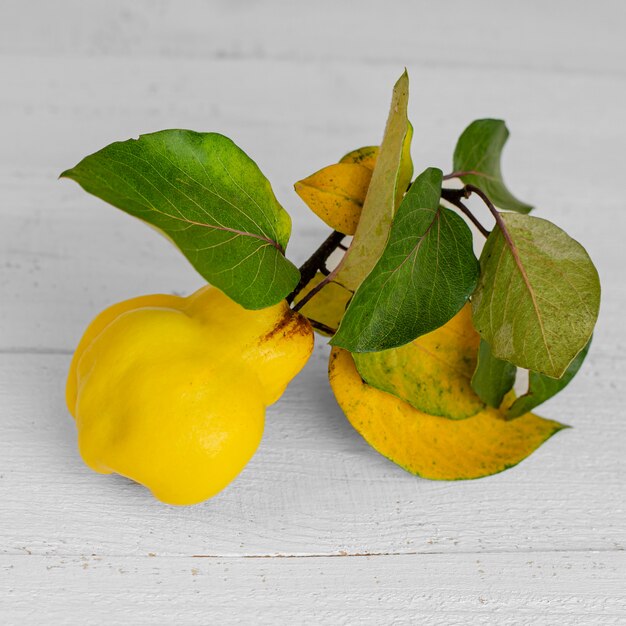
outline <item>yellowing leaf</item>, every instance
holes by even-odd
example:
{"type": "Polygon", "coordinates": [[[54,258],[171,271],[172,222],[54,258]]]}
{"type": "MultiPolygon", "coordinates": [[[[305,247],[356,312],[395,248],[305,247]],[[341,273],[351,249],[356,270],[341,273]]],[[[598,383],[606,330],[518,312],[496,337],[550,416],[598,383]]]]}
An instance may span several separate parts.
{"type": "MultiPolygon", "coordinates": [[[[336,329],[344,313],[348,302],[352,294],[340,285],[334,282],[330,282],[325,287],[300,309],[300,313],[309,319],[319,322],[331,328],[336,329]]],[[[319,271],[300,293],[294,298],[294,303],[298,303],[302,299],[318,284],[326,277],[319,271]]],[[[316,332],[326,336],[331,336],[326,333],[316,329],[316,332]]]]}
{"type": "Polygon", "coordinates": [[[407,119],[407,129],[403,144],[396,192],[396,198],[395,203],[397,209],[412,180],[414,170],[411,155],[411,146],[413,134],[413,126],[407,119]]]}
{"type": "Polygon", "coordinates": [[[342,157],[339,163],[354,163],[359,164],[373,171],[375,166],[379,151],[379,146],[367,146],[352,151],[342,157]]]}
{"type": "MultiPolygon", "coordinates": [[[[326,167],[293,185],[295,190],[308,207],[330,227],[346,235],[354,235],[361,215],[362,209],[380,150],[379,146],[365,146],[352,151],[343,156],[338,163],[326,167]]],[[[396,194],[396,206],[399,204],[411,181],[413,168],[410,152],[413,129],[409,121],[401,153],[396,194]]]]}
{"type": "Polygon", "coordinates": [[[405,193],[409,181],[402,180],[408,170],[401,168],[402,157],[407,153],[406,138],[410,131],[407,113],[409,83],[406,71],[399,79],[394,87],[390,111],[383,139],[361,215],[354,237],[348,251],[334,272],[338,282],[354,292],[377,262],[385,246],[397,204],[397,198],[405,193]]]}
{"type": "Polygon", "coordinates": [[[456,316],[441,327],[401,347],[377,352],[353,354],[358,372],[369,385],[392,394],[407,402],[415,408],[430,414],[455,419],[463,419],[474,415],[484,408],[484,404],[471,388],[471,379],[475,369],[480,337],[473,327],[471,319],[471,306],[467,303],[456,316]]]}
{"type": "MultiPolygon", "coordinates": [[[[413,175],[413,165],[411,155],[411,145],[413,134],[413,128],[410,122],[407,120],[408,125],[402,148],[395,205],[398,206],[407,190],[413,175]]],[[[375,167],[380,149],[378,146],[366,146],[350,152],[342,157],[339,163],[354,163],[359,164],[373,171],[375,167]]]]}
{"type": "Polygon", "coordinates": [[[295,184],[295,190],[309,208],[331,228],[347,235],[353,235],[356,229],[372,175],[372,170],[361,164],[345,162],[328,166],[295,184]]]}
{"type": "Polygon", "coordinates": [[[573,360],[589,341],[598,316],[601,290],[598,273],[585,248],[557,226],[544,219],[513,213],[501,213],[502,226],[496,226],[487,239],[480,258],[481,272],[479,283],[472,297],[473,323],[482,337],[490,346],[493,356],[552,378],[561,378],[573,360]]]}
{"type": "Polygon", "coordinates": [[[359,375],[349,352],[334,347],[331,354],[329,369],[330,382],[338,403],[353,426],[373,448],[409,472],[432,480],[454,480],[479,478],[500,472],[514,466],[528,456],[545,441],[566,426],[529,413],[513,421],[506,421],[499,409],[488,408],[468,419],[456,421],[423,413],[396,397],[367,385],[359,375]]]}

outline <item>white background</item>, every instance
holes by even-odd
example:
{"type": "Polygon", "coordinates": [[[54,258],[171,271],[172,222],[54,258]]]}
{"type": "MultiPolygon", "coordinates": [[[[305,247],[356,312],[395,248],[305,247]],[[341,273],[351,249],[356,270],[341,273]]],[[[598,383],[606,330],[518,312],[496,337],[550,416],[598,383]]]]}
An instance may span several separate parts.
{"type": "Polygon", "coordinates": [[[561,1],[316,2],[5,0],[0,5],[0,623],[231,623],[626,624],[626,418],[623,395],[626,360],[625,304],[626,164],[626,3],[561,1]],[[110,303],[147,292],[188,293],[203,283],[181,255],[149,228],[55,177],[86,155],[115,140],[170,127],[218,131],[231,137],[258,162],[294,219],[290,258],[301,263],[328,232],[292,192],[293,182],[334,161],[351,148],[380,141],[393,83],[406,65],[410,72],[416,172],[431,164],[449,172],[454,142],[467,123],[478,117],[504,117],[512,133],[503,164],[510,189],[586,245],[604,283],[602,309],[593,346],[580,376],[540,413],[575,426],[553,438],[517,468],[481,481],[434,483],[412,477],[373,451],[346,422],[325,381],[327,349],[322,340],[306,369],[268,414],[263,445],[238,480],[211,501],[189,508],[167,507],[125,478],[92,474],[78,458],[74,425],[64,405],[63,388],[72,351],[89,319],[110,303]]]}

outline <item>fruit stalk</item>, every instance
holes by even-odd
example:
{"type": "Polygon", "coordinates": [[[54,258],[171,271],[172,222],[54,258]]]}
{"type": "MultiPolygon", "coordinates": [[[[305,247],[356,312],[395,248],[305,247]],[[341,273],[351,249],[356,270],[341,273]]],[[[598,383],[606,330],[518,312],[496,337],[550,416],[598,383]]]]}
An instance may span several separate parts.
{"type": "Polygon", "coordinates": [[[345,236],[344,234],[337,231],[333,231],[304,264],[299,269],[301,276],[300,281],[292,292],[286,299],[289,304],[291,304],[300,291],[308,284],[318,271],[325,269],[325,263],[333,252],[339,247],[345,236]]]}

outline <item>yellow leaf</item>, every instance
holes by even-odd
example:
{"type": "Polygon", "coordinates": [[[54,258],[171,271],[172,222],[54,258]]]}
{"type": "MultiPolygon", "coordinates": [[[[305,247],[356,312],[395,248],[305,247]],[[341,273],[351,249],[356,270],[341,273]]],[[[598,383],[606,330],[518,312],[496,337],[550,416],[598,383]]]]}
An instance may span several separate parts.
{"type": "MultiPolygon", "coordinates": [[[[300,309],[300,313],[309,319],[326,325],[333,329],[337,328],[346,308],[348,301],[353,294],[335,282],[331,282],[325,287],[300,309]]],[[[314,277],[296,297],[294,303],[299,302],[310,291],[326,277],[319,271],[314,277]]],[[[317,329],[316,329],[317,332],[325,336],[331,336],[317,329]]]]}
{"type": "Polygon", "coordinates": [[[480,337],[473,327],[471,319],[471,306],[467,303],[460,312],[444,325],[404,346],[378,352],[353,354],[359,373],[367,383],[378,389],[393,394],[420,410],[433,415],[456,419],[463,419],[474,415],[484,408],[484,404],[471,388],[471,378],[476,367],[477,353],[480,343],[480,337]]]}
{"type": "Polygon", "coordinates": [[[410,121],[407,120],[407,129],[403,144],[397,185],[395,205],[398,207],[411,182],[413,175],[413,164],[411,154],[411,148],[413,133],[413,127],[410,121]]]}
{"type": "Polygon", "coordinates": [[[354,163],[359,164],[373,171],[375,166],[379,151],[379,146],[367,146],[352,151],[342,157],[339,163],[354,163]]]}
{"type": "Polygon", "coordinates": [[[363,165],[355,163],[340,163],[325,167],[312,175],[296,183],[295,190],[309,208],[331,228],[347,235],[353,235],[356,229],[372,175],[372,171],[363,165]]]}
{"type": "Polygon", "coordinates": [[[340,406],[355,429],[379,452],[409,472],[432,480],[454,480],[480,478],[503,471],[519,463],[550,437],[566,426],[529,413],[513,421],[506,421],[500,410],[488,408],[465,420],[452,420],[423,413],[396,397],[367,385],[359,376],[350,353],[334,347],[331,354],[329,373],[331,385],[340,406]]]}

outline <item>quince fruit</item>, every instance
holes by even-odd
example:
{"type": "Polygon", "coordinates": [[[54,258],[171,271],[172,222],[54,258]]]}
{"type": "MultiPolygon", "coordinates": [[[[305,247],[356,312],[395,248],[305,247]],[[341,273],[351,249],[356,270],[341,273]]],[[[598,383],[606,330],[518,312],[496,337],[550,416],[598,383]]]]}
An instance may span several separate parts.
{"type": "Polygon", "coordinates": [[[256,451],[263,433],[265,408],[278,400],[289,382],[305,366],[313,347],[313,332],[306,318],[290,309],[285,301],[263,310],[246,310],[215,287],[207,286],[186,298],[169,295],[148,295],[118,303],[101,312],[88,327],[76,350],[70,368],[66,391],[67,405],[76,420],[80,453],[86,464],[99,474],[119,473],[148,487],[157,499],[170,504],[183,505],[198,503],[218,493],[238,475],[256,451]]]}

